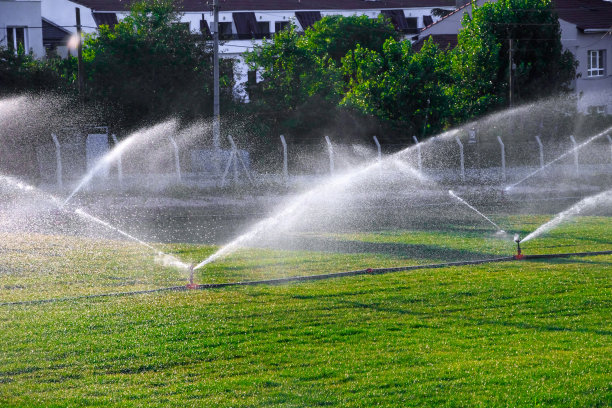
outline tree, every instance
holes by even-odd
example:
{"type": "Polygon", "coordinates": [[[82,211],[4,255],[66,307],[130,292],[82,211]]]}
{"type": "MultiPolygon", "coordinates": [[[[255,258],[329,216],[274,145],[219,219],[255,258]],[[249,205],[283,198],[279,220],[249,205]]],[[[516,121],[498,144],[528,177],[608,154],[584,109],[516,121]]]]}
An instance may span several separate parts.
{"type": "Polygon", "coordinates": [[[59,61],[55,60],[43,61],[36,60],[32,55],[27,53],[21,46],[16,50],[9,49],[0,45],[0,92],[5,94],[19,92],[66,91],[66,83],[62,75],[67,68],[69,71],[70,61],[59,61]]]}
{"type": "Polygon", "coordinates": [[[352,54],[346,56],[343,61],[344,72],[351,78],[349,88],[342,102],[343,105],[355,107],[366,114],[372,115],[409,135],[421,135],[438,131],[444,126],[449,117],[448,110],[449,101],[445,91],[448,81],[448,72],[447,55],[438,49],[431,39],[426,41],[421,51],[414,54],[410,42],[390,40],[384,44],[383,51],[379,53],[358,47],[352,54]]]}
{"type": "MultiPolygon", "coordinates": [[[[98,33],[86,38],[83,51],[87,80],[88,97],[115,106],[120,113],[125,125],[147,119],[154,119],[171,114],[177,114],[189,117],[212,114],[212,59],[209,47],[203,39],[191,34],[186,26],[180,23],[180,16],[172,0],[149,0],[133,4],[129,15],[113,27],[101,26],[98,33]]],[[[221,84],[226,100],[232,100],[232,72],[226,69],[226,74],[221,77],[221,84]]]]}
{"type": "Polygon", "coordinates": [[[381,51],[384,43],[388,38],[398,38],[398,34],[387,19],[381,18],[373,20],[363,16],[327,16],[305,31],[303,35],[293,26],[276,34],[271,41],[264,40],[262,45],[254,47],[254,51],[246,53],[245,59],[251,69],[259,72],[264,81],[254,87],[250,85],[249,92],[251,99],[250,110],[269,124],[269,130],[275,133],[284,132],[295,134],[307,134],[312,127],[312,123],[318,123],[320,127],[331,126],[348,113],[339,111],[338,106],[345,91],[348,78],[344,77],[341,67],[341,59],[358,46],[362,49],[381,51]]]}
{"type": "Polygon", "coordinates": [[[495,2],[488,2],[479,7],[474,6],[473,16],[465,15],[462,23],[464,28],[458,35],[458,45],[453,52],[452,67],[456,82],[454,90],[457,116],[465,118],[480,114],[494,107],[502,105],[508,101],[509,71],[509,43],[513,39],[512,56],[516,68],[513,74],[513,92],[516,101],[525,101],[547,96],[565,90],[570,81],[574,78],[576,65],[571,52],[562,50],[559,21],[550,0],[499,0],[495,2]]]}

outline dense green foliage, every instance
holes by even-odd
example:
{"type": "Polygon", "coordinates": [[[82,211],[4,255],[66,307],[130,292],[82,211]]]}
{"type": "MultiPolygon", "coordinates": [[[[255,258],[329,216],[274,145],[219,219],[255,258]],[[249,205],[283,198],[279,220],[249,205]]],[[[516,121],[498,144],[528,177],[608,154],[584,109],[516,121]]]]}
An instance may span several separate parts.
{"type": "MultiPolygon", "coordinates": [[[[180,17],[172,0],[152,0],[133,4],[130,14],[112,29],[103,25],[97,33],[86,39],[83,52],[87,77],[87,97],[117,106],[128,122],[138,119],[155,119],[171,114],[180,114],[192,117],[212,112],[212,57],[208,43],[190,33],[187,27],[180,23],[180,17]]],[[[221,77],[221,87],[231,93],[233,79],[231,74],[221,77]]]]}
{"type": "Polygon", "coordinates": [[[67,86],[67,76],[71,76],[76,68],[75,62],[70,59],[63,60],[57,59],[42,62],[37,60],[30,54],[28,54],[21,46],[16,52],[0,45],[0,95],[25,91],[40,92],[56,91],[61,92],[69,91],[69,86],[67,86]]]}
{"type": "Polygon", "coordinates": [[[413,52],[411,44],[404,41],[400,42],[390,39],[385,44],[381,53],[359,47],[343,59],[345,72],[350,79],[348,90],[342,102],[346,106],[352,106],[404,130],[409,135],[431,133],[438,131],[446,125],[450,119],[449,107],[451,102],[445,92],[444,84],[449,81],[447,54],[440,51],[433,42],[428,41],[419,53],[413,52]]]}
{"type": "MultiPolygon", "coordinates": [[[[79,102],[96,110],[103,106],[106,124],[122,128],[136,127],[144,122],[158,119],[171,115],[176,115],[187,118],[212,116],[212,55],[209,43],[200,36],[192,34],[180,20],[178,8],[173,0],[147,0],[132,4],[130,14],[113,27],[101,26],[97,33],[85,37],[83,48],[85,75],[85,91],[79,102]]],[[[74,94],[76,103],[77,63],[75,56],[66,59],[52,58],[38,61],[21,50],[17,53],[0,48],[0,88],[7,93],[29,91],[49,91],[74,94]]],[[[222,106],[230,110],[234,105],[233,90],[233,66],[231,61],[221,61],[221,74],[222,106]]]]}
{"type": "MultiPolygon", "coordinates": [[[[380,126],[391,126],[399,134],[430,134],[508,105],[508,54],[509,38],[513,38],[513,60],[516,66],[513,76],[513,102],[518,103],[556,94],[565,90],[575,73],[575,62],[570,51],[562,52],[558,19],[550,0],[504,0],[486,3],[481,7],[474,6],[472,18],[466,13],[456,50],[440,50],[432,43],[426,42],[418,53],[413,52],[408,40],[401,41],[375,24],[384,24],[384,20],[371,21],[358,17],[325,18],[301,36],[293,30],[278,35],[253,51],[247,58],[253,68],[259,69],[263,77],[260,94],[255,94],[256,111],[268,108],[283,119],[292,118],[302,109],[311,113],[299,119],[310,126],[315,120],[319,125],[338,115],[339,107],[349,108],[376,119],[380,126]],[[377,35],[370,37],[353,35],[367,29],[377,35]]],[[[284,122],[279,131],[299,131],[284,122]]]]}
{"type": "Polygon", "coordinates": [[[263,79],[261,83],[249,89],[251,98],[250,111],[267,124],[269,130],[276,134],[287,132],[291,135],[307,135],[314,130],[313,123],[317,123],[316,132],[327,127],[333,132],[339,129],[343,132],[349,131],[346,126],[355,118],[349,118],[349,114],[338,107],[346,88],[347,81],[342,72],[342,58],[357,47],[380,52],[387,38],[398,38],[398,34],[389,21],[383,18],[370,19],[365,16],[327,16],[302,33],[298,32],[295,26],[276,34],[272,40],[255,47],[253,51],[246,53],[245,59],[252,69],[259,71],[263,79]]]}
{"type": "MultiPolygon", "coordinates": [[[[307,140],[310,135],[319,140],[322,132],[338,139],[369,138],[374,132],[396,142],[413,136],[431,134],[503,107],[509,103],[509,39],[513,38],[513,97],[515,104],[560,93],[575,75],[575,62],[570,51],[562,52],[559,22],[550,0],[501,0],[473,8],[472,16],[466,13],[455,50],[442,50],[427,41],[419,52],[414,52],[408,40],[400,41],[399,34],[387,18],[370,19],[365,16],[327,16],[302,33],[292,26],[245,54],[246,62],[259,73],[263,81],[246,85],[251,99],[248,105],[237,103],[233,93],[232,62],[222,61],[222,109],[250,119],[250,133],[260,133],[256,145],[261,146],[283,133],[294,141],[307,140]]],[[[181,22],[174,0],[147,0],[133,4],[130,14],[113,28],[102,26],[97,34],[87,37],[84,46],[86,90],[81,101],[101,108],[108,124],[123,127],[134,127],[145,121],[175,115],[186,118],[209,117],[212,110],[212,76],[210,43],[191,33],[181,22]]],[[[22,51],[16,54],[0,49],[0,83],[3,92],[26,90],[75,93],[76,59],[37,61],[22,51]]]]}
{"type": "Polygon", "coordinates": [[[558,19],[550,0],[500,0],[485,3],[480,7],[474,8],[473,15],[465,14],[463,22],[463,29],[459,34],[457,47],[452,53],[452,70],[455,80],[452,89],[454,95],[456,120],[460,120],[476,116],[507,103],[509,94],[509,40],[513,39],[512,60],[515,67],[513,74],[513,99],[514,103],[549,96],[564,90],[575,75],[575,62],[570,50],[563,52],[560,39],[561,35],[558,19]]]}

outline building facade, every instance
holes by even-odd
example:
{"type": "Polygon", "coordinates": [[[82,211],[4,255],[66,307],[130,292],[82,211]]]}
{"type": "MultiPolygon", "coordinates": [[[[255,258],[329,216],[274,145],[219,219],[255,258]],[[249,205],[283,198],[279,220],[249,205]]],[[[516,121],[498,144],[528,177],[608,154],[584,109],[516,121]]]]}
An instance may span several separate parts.
{"type": "MultiPolygon", "coordinates": [[[[561,29],[561,42],[565,50],[572,52],[578,64],[575,80],[572,86],[577,96],[577,104],[578,110],[585,113],[612,114],[612,74],[609,70],[612,66],[612,2],[601,0],[552,0],[558,16],[561,29]]],[[[418,35],[414,37],[414,48],[418,50],[426,39],[430,37],[442,47],[454,47],[457,43],[457,33],[462,29],[461,22],[465,13],[472,13],[473,4],[467,4],[420,31],[418,35]]],[[[487,0],[476,0],[474,4],[481,6],[487,0]]]]}
{"type": "MultiPolygon", "coordinates": [[[[243,53],[252,50],[254,45],[261,44],[264,38],[269,38],[276,32],[281,30],[291,24],[295,24],[299,30],[304,30],[322,18],[329,15],[365,15],[371,18],[376,18],[381,14],[389,17],[397,29],[407,36],[414,35],[437,18],[433,17],[432,10],[438,8],[454,11],[456,5],[455,0],[290,0],[279,1],[259,0],[220,0],[219,25],[219,33],[221,41],[220,54],[221,58],[231,58],[236,61],[235,70],[236,87],[235,92],[238,96],[246,98],[244,86],[248,76],[248,70],[243,58],[243,53]]],[[[42,16],[56,24],[70,30],[75,20],[75,8],[79,6],[84,32],[94,32],[99,25],[106,24],[111,26],[128,14],[129,3],[119,0],[42,0],[42,16]]],[[[212,1],[186,0],[182,2],[181,20],[194,33],[210,34],[213,23],[212,1]]]]}
{"type": "Polygon", "coordinates": [[[578,98],[578,109],[585,113],[592,113],[612,115],[612,56],[612,3],[601,0],[554,0],[562,31],[562,43],[564,47],[572,52],[578,62],[577,74],[574,85],[578,98]]]}
{"type": "Polygon", "coordinates": [[[36,58],[42,58],[45,54],[42,38],[41,0],[0,0],[0,45],[16,51],[17,49],[22,48],[28,53],[31,51],[36,58]]]}

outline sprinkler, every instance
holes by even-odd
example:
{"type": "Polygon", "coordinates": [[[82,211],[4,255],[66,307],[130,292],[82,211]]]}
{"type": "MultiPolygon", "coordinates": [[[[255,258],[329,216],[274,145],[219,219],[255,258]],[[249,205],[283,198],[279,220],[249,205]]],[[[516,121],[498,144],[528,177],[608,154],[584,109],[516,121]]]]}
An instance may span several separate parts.
{"type": "Polygon", "coordinates": [[[194,264],[190,264],[189,267],[190,276],[189,277],[189,284],[185,286],[189,289],[193,289],[197,288],[197,285],[194,284],[194,269],[195,265],[194,264]]]}
{"type": "Polygon", "coordinates": [[[521,240],[519,234],[515,234],[514,238],[514,242],[516,242],[517,246],[517,253],[514,258],[518,260],[519,260],[524,258],[524,256],[521,252],[520,244],[521,240]]]}

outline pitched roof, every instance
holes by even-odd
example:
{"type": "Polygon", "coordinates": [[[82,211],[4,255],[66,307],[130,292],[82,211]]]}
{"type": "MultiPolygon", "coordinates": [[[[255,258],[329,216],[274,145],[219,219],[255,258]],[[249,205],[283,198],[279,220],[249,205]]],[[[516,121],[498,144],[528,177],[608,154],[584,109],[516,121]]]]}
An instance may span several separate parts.
{"type": "Polygon", "coordinates": [[[601,0],[553,0],[554,5],[560,19],[576,25],[578,29],[584,30],[595,29],[605,29],[612,30],[612,2],[601,0]]]}
{"type": "Polygon", "coordinates": [[[65,29],[48,20],[43,17],[42,20],[42,28],[43,44],[48,45],[53,45],[65,43],[71,35],[71,33],[65,29]]]}
{"type": "Polygon", "coordinates": [[[449,13],[445,15],[441,18],[424,27],[424,28],[420,30],[423,31],[434,25],[435,25],[445,20],[449,17],[459,12],[460,12],[467,7],[472,5],[472,1],[468,1],[468,2],[457,8],[449,13]]]}
{"type": "MultiPolygon", "coordinates": [[[[220,11],[248,11],[265,10],[269,11],[308,10],[351,10],[374,9],[394,9],[422,7],[455,7],[455,0],[219,0],[220,11]]],[[[129,9],[130,4],[135,0],[72,0],[73,2],[84,6],[96,11],[121,11],[129,9]]],[[[203,12],[212,10],[212,0],[183,0],[179,2],[183,12],[203,12]]]]}
{"type": "Polygon", "coordinates": [[[419,52],[422,48],[424,44],[430,37],[433,39],[434,43],[438,45],[440,49],[451,49],[455,48],[458,42],[458,38],[457,34],[431,34],[421,38],[417,41],[412,44],[413,52],[419,52]]]}

